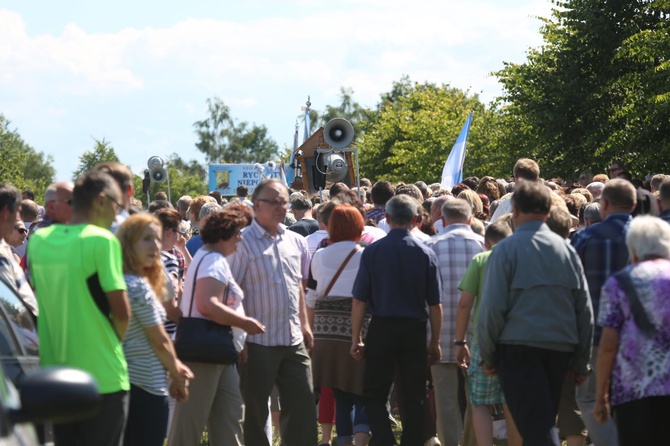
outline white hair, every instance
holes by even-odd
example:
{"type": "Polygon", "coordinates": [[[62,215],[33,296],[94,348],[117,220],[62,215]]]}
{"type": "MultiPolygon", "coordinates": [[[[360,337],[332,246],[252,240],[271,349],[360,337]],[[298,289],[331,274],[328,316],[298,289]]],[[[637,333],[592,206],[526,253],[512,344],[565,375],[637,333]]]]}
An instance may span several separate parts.
{"type": "Polygon", "coordinates": [[[601,194],[605,186],[605,184],[601,182],[592,182],[586,186],[586,189],[593,195],[594,199],[600,197],[601,194]]]}
{"type": "Polygon", "coordinates": [[[215,202],[209,202],[204,204],[200,210],[198,218],[200,220],[204,219],[204,218],[213,213],[219,211],[223,208],[215,202]]]}
{"type": "Polygon", "coordinates": [[[648,215],[636,216],[631,223],[626,238],[626,245],[631,256],[635,255],[640,260],[646,260],[655,257],[670,259],[670,224],[657,217],[648,215]]]}

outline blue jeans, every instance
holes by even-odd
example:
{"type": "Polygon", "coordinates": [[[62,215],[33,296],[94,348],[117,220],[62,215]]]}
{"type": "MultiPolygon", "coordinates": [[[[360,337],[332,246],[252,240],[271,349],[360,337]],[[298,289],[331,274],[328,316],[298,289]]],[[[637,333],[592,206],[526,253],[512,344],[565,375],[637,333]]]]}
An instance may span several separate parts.
{"type": "Polygon", "coordinates": [[[370,429],[368,423],[363,397],[362,396],[346,392],[333,388],[333,392],[336,404],[336,419],[337,441],[337,445],[348,445],[353,444],[353,436],[358,433],[369,433],[370,429]]]}

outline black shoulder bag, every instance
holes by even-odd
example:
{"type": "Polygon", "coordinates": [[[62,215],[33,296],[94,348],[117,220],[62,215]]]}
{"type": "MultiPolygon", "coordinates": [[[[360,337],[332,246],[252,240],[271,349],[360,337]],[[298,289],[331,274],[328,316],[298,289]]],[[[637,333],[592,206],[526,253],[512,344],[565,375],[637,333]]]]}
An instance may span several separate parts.
{"type": "MultiPolygon", "coordinates": [[[[238,353],[234,345],[231,326],[221,325],[208,319],[195,317],[191,317],[195,294],[198,270],[202,261],[210,252],[201,259],[195,271],[188,316],[180,317],[177,328],[174,346],[179,359],[183,361],[216,364],[235,364],[238,359],[238,353]]],[[[224,297],[224,304],[227,299],[227,295],[230,287],[230,282],[226,287],[226,293],[224,297]]]]}
{"type": "Polygon", "coordinates": [[[645,309],[640,301],[636,290],[629,272],[624,270],[614,274],[614,276],[618,283],[627,296],[629,301],[632,315],[635,323],[640,330],[648,337],[653,337],[655,333],[655,327],[649,318],[645,309]]]}

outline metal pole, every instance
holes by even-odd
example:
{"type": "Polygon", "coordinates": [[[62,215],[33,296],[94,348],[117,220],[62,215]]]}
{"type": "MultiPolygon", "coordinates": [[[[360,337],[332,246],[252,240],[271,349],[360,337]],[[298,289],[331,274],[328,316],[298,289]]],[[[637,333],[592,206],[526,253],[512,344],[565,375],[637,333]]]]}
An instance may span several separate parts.
{"type": "Polygon", "coordinates": [[[170,164],[166,163],[166,174],[167,178],[168,194],[168,200],[171,204],[171,195],[170,182],[169,169],[169,165],[170,164]]]}
{"type": "Polygon", "coordinates": [[[360,174],[358,158],[358,151],[356,148],[354,151],[356,167],[357,184],[359,200],[363,205],[362,195],[361,195],[360,174]]]}

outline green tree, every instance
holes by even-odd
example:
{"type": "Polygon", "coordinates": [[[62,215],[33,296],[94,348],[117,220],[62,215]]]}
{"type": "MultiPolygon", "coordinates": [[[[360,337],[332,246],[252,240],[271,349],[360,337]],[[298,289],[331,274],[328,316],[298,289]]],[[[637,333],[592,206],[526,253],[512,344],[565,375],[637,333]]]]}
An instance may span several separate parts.
{"type": "Polygon", "coordinates": [[[17,130],[9,130],[10,121],[0,114],[0,181],[12,184],[20,190],[31,189],[35,192],[37,202],[42,203],[46,188],[54,181],[55,171],[53,167],[53,157],[37,151],[23,141],[17,130]]]}
{"type": "MultiPolygon", "coordinates": [[[[194,197],[208,194],[208,187],[205,167],[194,160],[185,162],[178,154],[174,153],[168,157],[166,164],[169,176],[170,196],[172,204],[176,206],[176,202],[181,196],[188,195],[194,197]]],[[[141,201],[146,208],[147,205],[147,194],[142,192],[142,178],[136,175],[134,178],[135,197],[141,201]]],[[[152,201],[155,194],[160,191],[168,193],[168,181],[157,183],[152,181],[149,193],[150,202],[152,201]]]]}
{"type": "MultiPolygon", "coordinates": [[[[340,93],[339,95],[340,101],[339,105],[326,105],[324,111],[320,112],[317,110],[310,108],[310,132],[312,133],[320,127],[325,126],[330,119],[341,118],[348,120],[354,128],[354,132],[355,138],[360,138],[371,121],[372,117],[372,112],[366,109],[353,99],[354,91],[352,88],[344,87],[340,87],[340,93]]],[[[303,112],[298,118],[302,125],[300,128],[304,133],[304,127],[305,115],[303,112]]]]}
{"type": "Polygon", "coordinates": [[[445,85],[440,86],[431,83],[415,84],[410,87],[406,87],[391,100],[387,100],[388,96],[382,95],[383,104],[378,115],[358,144],[361,167],[361,175],[376,180],[383,179],[393,181],[413,182],[421,179],[429,183],[439,181],[445,161],[470,111],[475,111],[469,137],[465,168],[467,175],[476,174],[478,166],[471,160],[483,159],[490,150],[491,139],[483,137],[479,132],[480,123],[486,123],[493,111],[487,111],[476,95],[445,85]]]}
{"type": "Polygon", "coordinates": [[[601,172],[613,158],[623,160],[637,174],[668,170],[670,166],[670,137],[667,132],[670,127],[670,2],[662,0],[605,1],[601,0],[557,0],[550,19],[546,19],[541,30],[544,40],[543,47],[529,51],[527,61],[522,64],[505,63],[504,68],[496,73],[504,88],[503,99],[507,104],[502,110],[508,123],[501,142],[537,159],[545,172],[570,177],[586,167],[601,172]]]}
{"type": "Polygon", "coordinates": [[[245,163],[266,162],[275,159],[278,155],[278,144],[269,137],[267,128],[263,125],[259,126],[245,122],[238,122],[231,116],[229,107],[218,97],[207,99],[209,116],[205,119],[194,123],[195,130],[198,140],[195,145],[206,157],[208,163],[245,163]]]}
{"type": "Polygon", "coordinates": [[[119,162],[119,159],[114,150],[110,142],[104,139],[100,140],[94,138],[95,145],[92,150],[84,152],[79,159],[79,165],[73,173],[73,180],[76,180],[80,175],[93,169],[97,165],[104,162],[119,162]]]}

